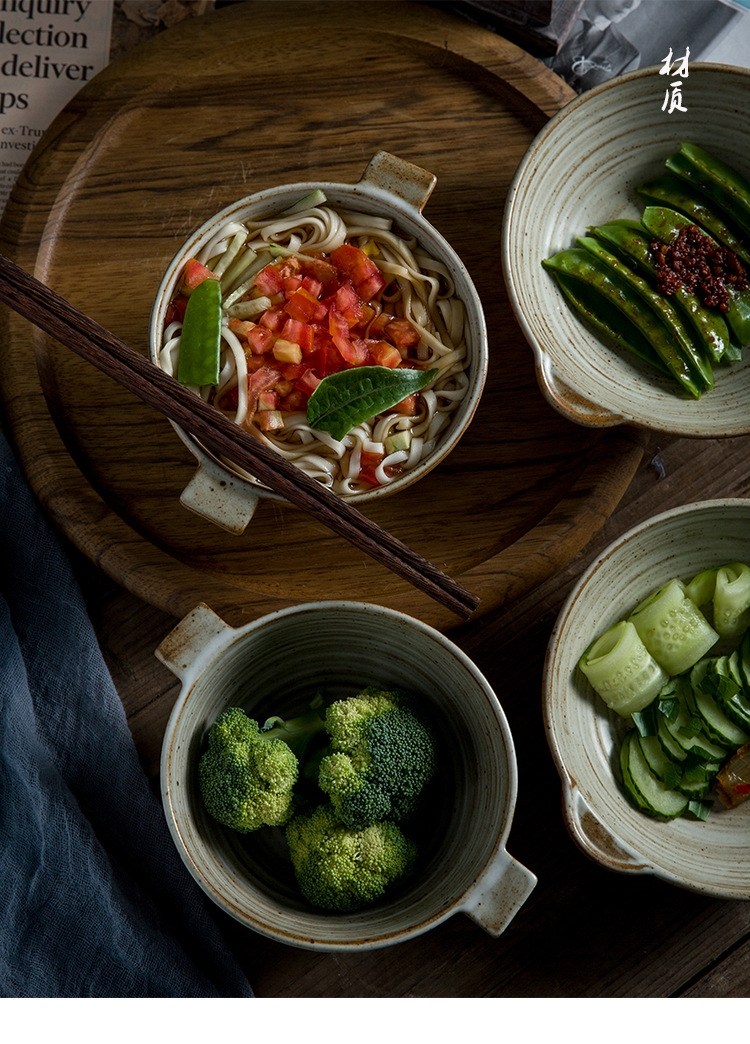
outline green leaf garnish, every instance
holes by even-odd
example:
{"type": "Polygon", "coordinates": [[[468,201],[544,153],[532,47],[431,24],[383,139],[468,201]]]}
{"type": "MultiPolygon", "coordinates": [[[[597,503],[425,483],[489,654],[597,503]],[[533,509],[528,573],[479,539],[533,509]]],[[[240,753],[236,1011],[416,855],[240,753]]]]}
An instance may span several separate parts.
{"type": "Polygon", "coordinates": [[[426,371],[378,366],[361,366],[331,374],[321,381],[308,401],[307,420],[312,427],[328,432],[338,442],[354,427],[387,410],[409,395],[427,386],[436,374],[437,370],[426,371]]]}

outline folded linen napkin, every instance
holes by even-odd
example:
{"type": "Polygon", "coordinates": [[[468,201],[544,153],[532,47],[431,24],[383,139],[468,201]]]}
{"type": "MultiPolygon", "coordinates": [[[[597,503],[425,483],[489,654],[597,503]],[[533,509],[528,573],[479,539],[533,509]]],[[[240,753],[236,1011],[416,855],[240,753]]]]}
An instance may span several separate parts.
{"type": "Polygon", "coordinates": [[[121,703],[105,665],[65,548],[35,501],[9,444],[0,432],[0,997],[250,997],[252,988],[223,940],[212,906],[184,868],[169,835],[159,801],[151,791],[136,752],[121,703]]]}

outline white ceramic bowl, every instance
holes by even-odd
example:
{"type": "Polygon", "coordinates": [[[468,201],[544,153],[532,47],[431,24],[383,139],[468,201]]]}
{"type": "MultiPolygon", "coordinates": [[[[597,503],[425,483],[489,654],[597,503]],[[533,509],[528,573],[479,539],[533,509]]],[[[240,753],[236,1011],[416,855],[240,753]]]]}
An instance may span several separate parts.
{"type": "MultiPolygon", "coordinates": [[[[467,269],[441,234],[421,215],[438,179],[426,170],[384,151],[374,155],[358,183],[306,182],[271,187],[234,202],[209,218],[188,238],[170,262],[156,295],[150,322],[150,357],[157,365],[167,310],[187,259],[198,254],[228,220],[240,221],[280,213],[315,189],[322,189],[329,205],[392,218],[396,229],[408,237],[413,237],[426,252],[446,266],[466,310],[469,388],[430,455],[388,484],[348,497],[357,506],[406,490],[440,463],[454,448],[472,420],[483,391],[488,363],[487,333],[481,301],[467,269]]],[[[231,532],[242,533],[250,520],[261,497],[280,499],[277,494],[218,459],[190,435],[173,425],[200,467],[180,498],[185,506],[231,532]]]]}
{"type": "Polygon", "coordinates": [[[550,273],[542,268],[542,260],[569,246],[592,225],[621,217],[639,218],[645,204],[634,191],[642,181],[665,173],[664,160],[684,140],[699,144],[750,176],[750,124],[742,115],[750,110],[750,70],[698,63],[691,65],[681,95],[688,112],[662,112],[666,81],[656,66],[613,79],[570,102],[536,136],[518,168],[508,196],[503,227],[503,258],[505,278],[513,309],[535,357],[539,385],[547,400],[561,413],[579,424],[601,428],[627,422],[646,429],[688,437],[734,436],[750,432],[750,352],[741,364],[718,368],[715,387],[696,401],[681,396],[675,385],[635,359],[602,343],[569,308],[550,273]]]}
{"type": "Polygon", "coordinates": [[[234,630],[202,604],[192,611],[160,645],[156,655],[181,678],[182,688],[165,733],[161,764],[162,796],[169,827],[184,863],[208,896],[236,920],[260,933],[294,946],[317,950],[371,949],[397,943],[421,933],[462,911],[493,936],[502,933],[536,884],[536,877],[507,853],[506,843],[516,802],[517,778],[515,751],[507,722],[498,699],[478,669],[453,643],[431,628],[403,614],[364,603],[331,601],[306,604],[274,613],[234,630]],[[423,698],[441,739],[442,763],[434,789],[434,813],[420,817],[418,840],[423,858],[415,876],[390,898],[354,914],[338,915],[317,911],[301,900],[280,830],[262,830],[245,836],[224,828],[206,814],[196,785],[197,764],[208,727],[227,706],[240,704],[254,717],[300,712],[320,688],[333,697],[351,695],[366,685],[400,686],[423,698]]]}
{"type": "Polygon", "coordinates": [[[718,802],[705,823],[685,817],[668,822],[655,821],[633,807],[623,795],[613,769],[626,721],[607,709],[577,668],[578,659],[593,639],[633,609],[643,598],[673,577],[689,580],[701,570],[733,561],[750,561],[750,500],[731,499],[695,503],[660,514],[631,530],[604,550],[582,575],[559,614],[549,644],[544,672],[543,695],[547,738],[563,784],[563,807],[568,831],[586,854],[610,869],[625,873],[652,874],[685,888],[721,898],[750,899],[750,802],[728,812],[718,802]]]}

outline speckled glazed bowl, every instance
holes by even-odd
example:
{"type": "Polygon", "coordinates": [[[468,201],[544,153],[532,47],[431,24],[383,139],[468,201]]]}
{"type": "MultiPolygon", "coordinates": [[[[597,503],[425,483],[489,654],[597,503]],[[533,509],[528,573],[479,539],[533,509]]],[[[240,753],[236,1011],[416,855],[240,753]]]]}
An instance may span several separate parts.
{"type": "MultiPolygon", "coordinates": [[[[314,190],[322,189],[329,205],[391,218],[401,235],[414,238],[421,248],[446,266],[467,313],[468,389],[432,453],[392,482],[346,498],[357,506],[402,492],[437,466],[454,448],[472,420],[484,388],[488,359],[487,334],[482,303],[467,269],[445,238],[421,214],[437,182],[435,175],[388,152],[379,152],[372,158],[359,181],[351,185],[324,181],[287,184],[267,188],[235,202],[210,217],[188,238],[171,261],[156,294],[150,325],[150,357],[157,364],[166,314],[186,260],[198,253],[227,221],[252,219],[278,214],[314,190]]],[[[198,463],[198,470],[180,498],[185,506],[230,532],[241,533],[249,522],[261,498],[281,499],[259,482],[207,451],[205,447],[177,426],[173,426],[198,463]]]]}
{"type": "Polygon", "coordinates": [[[563,783],[563,809],[569,833],[587,855],[611,870],[634,874],[652,874],[687,889],[722,898],[750,900],[750,801],[729,812],[717,803],[706,822],[683,817],[667,823],[651,819],[631,806],[619,787],[614,767],[626,721],[607,709],[577,668],[578,660],[590,642],[672,577],[689,580],[701,570],[734,561],[750,561],[750,500],[730,499],[695,503],[655,516],[627,533],[600,554],[581,577],[560,612],[548,647],[543,686],[544,714],[549,744],[563,783]]]}
{"type": "Polygon", "coordinates": [[[512,307],[534,354],[539,385],[547,400],[562,414],[580,424],[601,428],[628,422],[645,429],[689,437],[730,437],[750,432],[750,352],[742,363],[717,367],[716,387],[696,401],[681,396],[675,385],[629,355],[603,344],[571,310],[542,260],[569,246],[592,225],[621,217],[639,218],[645,204],[635,192],[637,184],[665,172],[664,159],[685,140],[699,144],[746,174],[750,174],[750,123],[740,115],[750,111],[750,71],[733,67],[692,63],[681,94],[688,112],[664,112],[665,80],[657,66],[619,77],[590,90],[568,104],[536,136],[518,168],[508,196],[503,227],[503,260],[505,277],[512,307]]]}
{"type": "Polygon", "coordinates": [[[160,645],[156,655],[182,680],[182,688],[165,733],[161,764],[162,796],[168,824],[183,861],[206,894],[232,917],[257,932],[293,946],[325,951],[369,949],[397,943],[422,933],[462,911],[492,935],[499,935],[513,918],[537,882],[533,874],[506,853],[506,843],[515,806],[517,787],[516,759],[511,735],[500,702],[477,667],[452,643],[432,628],[398,612],[361,603],[333,601],[309,603],[272,614],[233,630],[203,604],[190,613],[160,645]],[[432,786],[430,811],[413,828],[421,850],[421,863],[414,877],[390,898],[353,914],[331,915],[308,906],[299,894],[280,830],[261,830],[245,836],[222,827],[205,813],[197,786],[197,765],[207,730],[225,707],[240,704],[254,717],[300,712],[320,689],[334,698],[354,694],[367,684],[399,686],[422,698],[437,729],[443,751],[439,776],[432,786]]]}

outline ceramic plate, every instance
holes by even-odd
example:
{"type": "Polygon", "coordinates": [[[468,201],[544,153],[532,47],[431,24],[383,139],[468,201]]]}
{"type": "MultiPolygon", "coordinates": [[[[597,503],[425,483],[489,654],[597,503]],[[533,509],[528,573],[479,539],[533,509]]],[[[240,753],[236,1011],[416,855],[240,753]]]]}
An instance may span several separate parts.
{"type": "Polygon", "coordinates": [[[552,277],[542,267],[542,260],[569,246],[592,225],[621,217],[638,218],[645,204],[635,192],[637,184],[666,172],[663,161],[685,141],[695,142],[750,177],[750,124],[741,115],[750,111],[750,71],[727,66],[700,64],[691,66],[681,95],[687,111],[662,112],[666,85],[656,66],[614,79],[569,103],[535,138],[515,174],[504,217],[503,240],[505,278],[513,308],[534,353],[540,387],[551,405],[577,423],[600,428],[628,422],[645,429],[685,436],[722,437],[750,433],[750,362],[717,368],[716,386],[697,401],[684,398],[669,377],[662,378],[635,358],[601,343],[568,307],[552,277]]]}

